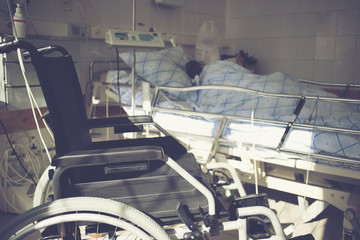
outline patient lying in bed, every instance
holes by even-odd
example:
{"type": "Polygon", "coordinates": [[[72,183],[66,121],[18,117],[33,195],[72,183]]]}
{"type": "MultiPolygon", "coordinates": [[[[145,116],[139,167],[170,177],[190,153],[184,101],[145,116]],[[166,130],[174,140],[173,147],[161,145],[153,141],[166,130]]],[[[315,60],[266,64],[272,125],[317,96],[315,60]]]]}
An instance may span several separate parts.
{"type": "MultiPolygon", "coordinates": [[[[193,86],[206,86],[223,85],[242,88],[260,92],[306,96],[319,96],[334,97],[336,96],[321,89],[307,86],[291,76],[283,72],[276,72],[266,75],[260,75],[254,74],[237,62],[231,61],[216,61],[205,66],[197,65],[195,73],[188,77],[186,65],[190,62],[180,46],[174,48],[162,50],[158,52],[136,52],[136,71],[138,79],[149,82],[153,85],[183,88],[193,86]]],[[[228,115],[244,116],[270,120],[288,122],[294,112],[298,102],[297,98],[262,97],[244,92],[217,89],[213,88],[187,92],[175,91],[167,91],[168,96],[174,102],[187,104],[198,112],[207,112],[228,115]]],[[[329,127],[337,127],[360,130],[360,107],[355,104],[338,104],[317,101],[315,97],[315,101],[307,99],[296,122],[329,127]]],[[[360,142],[359,138],[348,134],[341,135],[336,133],[331,134],[317,131],[313,135],[311,146],[314,152],[328,151],[335,154],[360,158],[360,153],[358,149],[360,142]]],[[[119,54],[130,66],[130,53],[119,54]]],[[[122,98],[125,94],[120,94],[122,98]]]]}

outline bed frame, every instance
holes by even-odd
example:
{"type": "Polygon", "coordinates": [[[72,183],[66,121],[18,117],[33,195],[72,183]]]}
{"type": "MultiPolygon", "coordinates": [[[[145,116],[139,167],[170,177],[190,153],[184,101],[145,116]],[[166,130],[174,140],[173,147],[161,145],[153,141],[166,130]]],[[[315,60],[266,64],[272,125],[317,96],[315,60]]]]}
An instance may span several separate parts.
{"type": "MultiPolygon", "coordinates": [[[[162,112],[178,113],[185,116],[189,115],[201,117],[212,117],[221,119],[221,123],[214,137],[210,137],[179,132],[165,129],[183,143],[195,156],[198,162],[205,167],[211,162],[228,163],[239,171],[240,180],[244,183],[249,183],[268,188],[293,194],[298,196],[298,204],[303,210],[302,219],[306,222],[310,221],[320,214],[330,204],[347,213],[359,207],[360,197],[360,161],[356,159],[350,159],[305,152],[282,150],[281,141],[276,149],[267,149],[297,156],[298,158],[282,159],[275,156],[263,157],[257,154],[252,145],[227,140],[221,137],[226,121],[233,119],[239,119],[251,122],[268,122],[268,120],[198,112],[176,109],[169,109],[157,106],[163,91],[175,90],[185,92],[203,89],[209,86],[197,86],[184,89],[179,89],[167,87],[155,87],[155,95],[150,99],[143,99],[152,102],[151,113],[162,112]],[[313,159],[335,163],[342,163],[351,164],[353,168],[342,168],[324,164],[313,159]],[[201,142],[207,144],[199,144],[201,142]]],[[[316,83],[302,79],[304,83],[320,85],[323,89],[336,89],[331,92],[342,92],[344,97],[352,89],[358,89],[360,85],[348,84],[336,84],[316,83]]],[[[298,98],[300,103],[304,96],[271,94],[247,89],[222,86],[210,86],[211,88],[218,88],[255,94],[260,96],[298,98]]],[[[349,134],[359,135],[360,131],[310,125],[306,124],[298,124],[293,121],[288,128],[300,128],[315,129],[325,131],[345,132],[349,134]]],[[[348,102],[360,104],[360,100],[345,98],[324,98],[305,96],[308,99],[315,99],[327,101],[348,102]]],[[[356,227],[345,213],[344,224],[344,235],[352,233],[356,227]]],[[[90,84],[94,85],[99,84],[105,87],[108,83],[102,81],[96,81],[93,77],[90,84]]],[[[100,99],[96,100],[94,96],[102,97],[96,92],[91,92],[92,99],[101,103],[100,99]]],[[[290,122],[271,122],[283,126],[288,126],[290,122]]],[[[117,100],[111,99],[111,103],[116,105],[117,100]]],[[[359,214],[357,210],[355,218],[359,219],[359,214]]],[[[284,133],[283,140],[288,136],[284,133]]]]}
{"type": "MultiPolygon", "coordinates": [[[[173,88],[161,87],[157,87],[153,104],[153,112],[160,111],[168,111],[191,115],[202,116],[207,116],[221,118],[222,122],[215,137],[206,139],[211,143],[206,157],[198,155],[199,162],[204,163],[208,162],[214,158],[218,161],[224,161],[231,162],[235,167],[241,171],[242,181],[252,183],[256,180],[259,185],[327,202],[344,211],[346,207],[348,198],[355,188],[355,186],[360,186],[360,162],[356,159],[349,159],[324,155],[313,153],[289,151],[283,150],[280,142],[278,148],[270,150],[286,152],[300,157],[297,159],[286,159],[286,161],[273,158],[263,158],[250,150],[252,144],[239,144],[239,142],[231,142],[220,137],[224,130],[225,122],[231,119],[239,119],[257,122],[267,122],[266,120],[260,119],[253,119],[234,116],[193,112],[188,112],[183,110],[165,109],[157,106],[158,97],[162,90],[173,90],[173,88]],[[352,164],[359,169],[348,169],[335,167],[311,161],[309,160],[315,158],[335,162],[340,162],[352,164]],[[335,187],[335,183],[330,184],[329,180],[345,184],[345,186],[340,185],[335,187]],[[255,172],[254,161],[257,162],[255,172]],[[305,182],[308,174],[310,178],[305,182]],[[289,170],[294,172],[289,175],[289,170]],[[235,146],[237,147],[229,147],[229,145],[235,146]],[[354,186],[349,188],[349,184],[354,186]]],[[[200,150],[196,143],[196,138],[205,138],[202,136],[188,136],[179,132],[171,132],[180,139],[191,149],[200,150]]],[[[349,133],[349,130],[345,129],[299,124],[292,122],[290,128],[304,128],[315,129],[325,131],[332,131],[349,133]]],[[[304,215],[304,219],[311,220],[327,206],[323,203],[323,207],[316,213],[312,210],[304,215]],[[311,211],[312,215],[308,215],[311,211]]],[[[323,100],[330,101],[351,102],[360,103],[360,100],[348,99],[338,99],[324,98],[323,100]]],[[[223,86],[210,86],[216,88],[231,89],[235,91],[249,91],[248,89],[232,88],[227,88],[223,86]]],[[[192,87],[181,90],[184,91],[202,89],[207,87],[192,87]]],[[[263,93],[254,91],[253,94],[274,96],[274,94],[263,93]]],[[[290,122],[276,122],[276,124],[283,126],[288,126],[290,122]]],[[[359,135],[360,131],[352,129],[351,134],[359,135]]],[[[299,99],[303,96],[289,96],[288,97],[298,97],[299,99]]],[[[281,98],[285,95],[277,95],[281,98]]],[[[283,138],[287,138],[285,132],[283,138]]]]}

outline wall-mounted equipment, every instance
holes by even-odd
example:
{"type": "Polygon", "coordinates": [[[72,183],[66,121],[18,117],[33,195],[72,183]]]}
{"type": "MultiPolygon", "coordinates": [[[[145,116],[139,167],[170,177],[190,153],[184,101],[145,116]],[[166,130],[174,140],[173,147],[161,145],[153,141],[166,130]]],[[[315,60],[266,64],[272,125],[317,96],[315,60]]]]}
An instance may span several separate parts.
{"type": "Polygon", "coordinates": [[[163,39],[160,33],[154,32],[127,31],[117,30],[108,30],[105,35],[105,41],[109,44],[115,46],[120,46],[139,47],[162,48],[165,46],[164,40],[163,39]]]}
{"type": "Polygon", "coordinates": [[[73,38],[89,38],[90,36],[90,25],[86,24],[81,24],[69,23],[68,26],[68,37],[73,38]]]}
{"type": "Polygon", "coordinates": [[[184,0],[154,0],[156,4],[157,4],[169,7],[183,7],[184,5],[184,0]]]}

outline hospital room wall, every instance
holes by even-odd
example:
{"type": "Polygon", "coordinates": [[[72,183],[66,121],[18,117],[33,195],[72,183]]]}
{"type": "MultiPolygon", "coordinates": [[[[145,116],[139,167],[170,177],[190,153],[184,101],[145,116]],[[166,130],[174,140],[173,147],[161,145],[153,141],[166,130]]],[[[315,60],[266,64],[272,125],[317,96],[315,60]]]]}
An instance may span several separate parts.
{"type": "Polygon", "coordinates": [[[296,77],[323,82],[339,82],[360,84],[360,0],[230,0],[230,6],[228,10],[228,21],[229,25],[232,51],[240,49],[248,49],[258,58],[257,73],[266,74],[276,71],[286,72],[296,77]]]}

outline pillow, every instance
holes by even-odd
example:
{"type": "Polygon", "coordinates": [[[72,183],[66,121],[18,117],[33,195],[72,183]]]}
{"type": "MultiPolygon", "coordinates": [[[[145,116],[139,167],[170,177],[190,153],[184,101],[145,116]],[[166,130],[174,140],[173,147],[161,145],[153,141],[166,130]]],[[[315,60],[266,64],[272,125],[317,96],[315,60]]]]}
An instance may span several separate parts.
{"type": "MultiPolygon", "coordinates": [[[[136,59],[135,70],[137,75],[145,81],[149,82],[153,85],[160,86],[179,87],[181,88],[191,86],[191,80],[188,76],[185,71],[185,66],[188,61],[183,49],[179,46],[173,48],[165,49],[158,51],[136,52],[136,59]]],[[[132,52],[126,52],[119,54],[123,61],[131,67],[131,62],[132,52]]],[[[177,94],[171,94],[174,95],[179,95],[179,91],[177,94]]]]}

